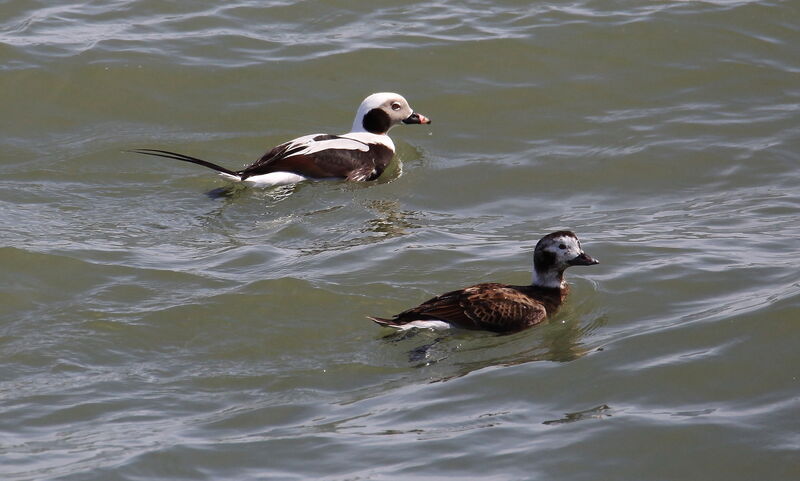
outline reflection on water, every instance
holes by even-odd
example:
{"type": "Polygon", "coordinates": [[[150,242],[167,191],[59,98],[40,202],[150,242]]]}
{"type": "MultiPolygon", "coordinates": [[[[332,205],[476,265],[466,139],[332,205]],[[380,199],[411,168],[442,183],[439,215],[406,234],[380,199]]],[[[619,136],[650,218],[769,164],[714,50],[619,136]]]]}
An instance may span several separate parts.
{"type": "Polygon", "coordinates": [[[381,339],[391,345],[419,344],[406,350],[408,362],[415,368],[426,368],[439,364],[431,382],[440,382],[464,376],[478,370],[494,366],[512,366],[538,361],[567,362],[578,359],[598,349],[583,342],[585,336],[607,323],[606,316],[598,316],[591,320],[585,319],[593,313],[587,313],[584,317],[557,315],[553,320],[519,333],[503,334],[457,329],[444,330],[416,329],[391,332],[381,339]]]}
{"type": "MultiPolygon", "coordinates": [[[[379,243],[389,239],[402,236],[408,234],[409,230],[418,228],[421,226],[413,221],[419,214],[418,212],[401,210],[399,201],[383,200],[366,200],[362,204],[367,210],[373,212],[376,216],[363,222],[357,234],[351,229],[336,225],[331,227],[330,231],[337,232],[337,236],[324,240],[311,240],[308,246],[299,250],[303,255],[313,255],[330,251],[339,251],[379,243]]],[[[329,211],[334,208],[313,212],[308,215],[329,211]]]]}
{"type": "Polygon", "coordinates": [[[210,190],[206,194],[209,198],[218,199],[234,200],[246,192],[248,193],[257,192],[258,196],[266,200],[271,203],[277,203],[289,197],[295,191],[297,184],[284,185],[266,188],[254,187],[242,182],[231,182],[227,185],[210,190]]]}
{"type": "Polygon", "coordinates": [[[570,413],[565,413],[564,417],[559,419],[544,421],[543,424],[548,425],[555,425],[571,423],[588,419],[601,419],[613,416],[612,415],[612,409],[607,405],[604,404],[599,406],[582,411],[570,413]]]}
{"type": "Polygon", "coordinates": [[[368,200],[364,205],[368,208],[376,213],[378,216],[367,221],[360,231],[365,232],[371,232],[382,234],[385,239],[389,239],[407,234],[407,229],[413,229],[420,228],[421,225],[412,221],[415,217],[421,214],[418,212],[401,210],[399,201],[389,200],[368,200]]]}

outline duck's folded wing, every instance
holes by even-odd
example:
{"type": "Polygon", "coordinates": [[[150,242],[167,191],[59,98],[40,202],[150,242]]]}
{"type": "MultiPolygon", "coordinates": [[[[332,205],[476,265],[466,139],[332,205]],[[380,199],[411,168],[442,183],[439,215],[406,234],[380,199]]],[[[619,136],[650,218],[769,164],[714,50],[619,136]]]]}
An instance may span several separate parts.
{"type": "Polygon", "coordinates": [[[369,155],[369,145],[360,141],[344,137],[325,134],[314,134],[301,137],[279,145],[270,150],[254,163],[240,172],[243,178],[280,171],[291,172],[314,178],[345,177],[356,168],[363,167],[367,164],[375,166],[369,155]]]}
{"type": "Polygon", "coordinates": [[[546,316],[546,310],[542,305],[514,288],[502,284],[486,283],[447,293],[429,300],[414,308],[403,312],[395,318],[399,321],[410,322],[417,319],[439,319],[463,328],[488,330],[500,332],[516,331],[540,323],[546,316]]]}
{"type": "Polygon", "coordinates": [[[542,304],[516,289],[508,286],[492,284],[485,284],[466,289],[462,305],[470,317],[483,329],[501,332],[517,331],[542,322],[548,313],[542,304]]]}

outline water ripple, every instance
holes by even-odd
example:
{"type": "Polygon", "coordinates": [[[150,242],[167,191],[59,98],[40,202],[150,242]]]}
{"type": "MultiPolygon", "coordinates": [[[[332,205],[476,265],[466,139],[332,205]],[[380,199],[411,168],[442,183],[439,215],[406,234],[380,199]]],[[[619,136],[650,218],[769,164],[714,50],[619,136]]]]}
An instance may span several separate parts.
{"type": "Polygon", "coordinates": [[[381,2],[164,2],[133,0],[45,3],[13,0],[0,4],[0,99],[4,106],[0,192],[0,402],[4,480],[207,479],[564,479],[604,478],[641,479],[791,479],[796,458],[798,301],[798,110],[797,2],[715,1],[628,2],[592,0],[541,5],[509,0],[381,2]],[[336,133],[349,126],[356,103],[369,91],[399,90],[435,122],[427,129],[396,128],[398,163],[381,181],[359,185],[328,181],[273,190],[235,189],[200,168],[128,157],[119,152],[141,146],[164,147],[236,166],[253,159],[271,145],[316,129],[336,133]],[[531,250],[542,233],[574,228],[601,265],[568,271],[573,293],[559,313],[538,328],[508,336],[471,332],[391,334],[363,316],[395,313],[439,293],[481,281],[520,283],[530,280],[531,250]]]}

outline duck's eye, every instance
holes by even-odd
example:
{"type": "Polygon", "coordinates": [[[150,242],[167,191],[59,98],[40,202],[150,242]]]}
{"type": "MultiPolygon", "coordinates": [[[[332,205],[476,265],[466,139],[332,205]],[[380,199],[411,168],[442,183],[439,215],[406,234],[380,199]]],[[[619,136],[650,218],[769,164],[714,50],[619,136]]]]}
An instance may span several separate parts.
{"type": "Polygon", "coordinates": [[[391,104],[391,106],[392,110],[397,111],[401,109],[401,107],[400,103],[396,102],[395,102],[391,104]]]}
{"type": "Polygon", "coordinates": [[[563,243],[559,245],[559,249],[563,250],[567,248],[567,246],[563,243]]]}

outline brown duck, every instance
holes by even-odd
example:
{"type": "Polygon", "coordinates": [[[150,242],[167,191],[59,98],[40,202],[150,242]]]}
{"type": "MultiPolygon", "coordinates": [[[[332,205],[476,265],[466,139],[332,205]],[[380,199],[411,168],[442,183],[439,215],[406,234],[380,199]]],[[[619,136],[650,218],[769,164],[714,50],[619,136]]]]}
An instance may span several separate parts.
{"type": "Polygon", "coordinates": [[[495,283],[483,283],[437,296],[415,307],[402,312],[389,319],[367,316],[380,325],[397,329],[422,328],[447,328],[452,327],[499,332],[512,332],[522,330],[538,324],[555,312],[569,293],[569,287],[564,278],[564,272],[569,266],[598,264],[599,262],[584,252],[576,235],[570,231],[557,231],[542,237],[535,247],[533,278],[531,285],[517,286],[495,283]]]}

